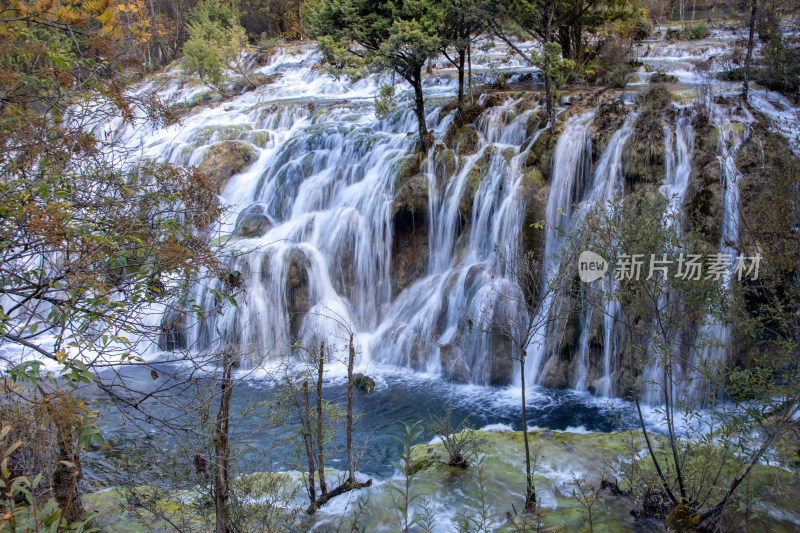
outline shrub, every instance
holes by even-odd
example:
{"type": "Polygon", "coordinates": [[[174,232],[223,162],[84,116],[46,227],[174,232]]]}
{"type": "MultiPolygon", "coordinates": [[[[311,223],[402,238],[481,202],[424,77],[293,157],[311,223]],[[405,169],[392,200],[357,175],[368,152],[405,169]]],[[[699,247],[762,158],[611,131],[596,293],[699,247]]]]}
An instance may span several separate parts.
{"type": "Polygon", "coordinates": [[[681,38],[685,40],[698,40],[707,37],[710,33],[707,23],[702,21],[695,24],[687,24],[680,34],[681,38]]]}
{"type": "Polygon", "coordinates": [[[468,467],[477,449],[477,443],[478,439],[474,429],[466,418],[456,427],[452,426],[452,403],[443,416],[429,415],[431,419],[427,428],[440,439],[448,457],[446,463],[447,465],[462,468],[468,467]]]}
{"type": "Polygon", "coordinates": [[[800,41],[796,37],[790,38],[778,34],[773,36],[763,49],[763,64],[755,71],[753,76],[756,81],[770,89],[784,93],[797,99],[800,88],[800,41]]]}
{"type": "Polygon", "coordinates": [[[606,86],[613,88],[624,88],[629,81],[635,69],[629,63],[623,63],[615,66],[605,74],[604,79],[606,86]]]}
{"type": "Polygon", "coordinates": [[[630,22],[630,34],[633,39],[637,41],[647,39],[654,29],[654,23],[647,17],[647,13],[643,10],[639,10],[630,22]]]}

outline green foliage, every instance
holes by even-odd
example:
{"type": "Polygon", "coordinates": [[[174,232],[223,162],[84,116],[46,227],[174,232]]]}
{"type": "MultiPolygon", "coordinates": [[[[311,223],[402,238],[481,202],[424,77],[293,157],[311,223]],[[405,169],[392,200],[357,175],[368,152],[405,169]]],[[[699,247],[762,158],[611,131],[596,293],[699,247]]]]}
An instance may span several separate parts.
{"type": "Polygon", "coordinates": [[[542,52],[533,54],[533,61],[535,65],[541,69],[543,75],[549,77],[552,82],[556,90],[560,89],[566,82],[576,69],[576,65],[574,61],[562,58],[562,48],[560,44],[553,42],[549,42],[545,44],[542,52]]]}
{"type": "Polygon", "coordinates": [[[628,21],[631,37],[637,41],[647,39],[653,31],[654,27],[653,21],[649,19],[646,11],[642,9],[637,11],[633,17],[626,19],[628,21]]]}
{"type": "Polygon", "coordinates": [[[65,512],[54,498],[45,499],[37,495],[44,474],[38,473],[32,479],[28,476],[13,476],[9,468],[9,461],[23,445],[22,441],[10,442],[11,426],[4,426],[0,432],[0,448],[3,452],[2,461],[0,465],[0,482],[2,486],[2,495],[0,499],[0,533],[32,532],[55,533],[63,531],[82,533],[97,531],[91,524],[92,519],[98,515],[94,512],[89,512],[73,522],[69,522],[65,512]]]}
{"type": "Polygon", "coordinates": [[[336,67],[364,67],[374,70],[392,69],[412,85],[415,92],[415,112],[417,116],[419,133],[419,150],[425,152],[430,141],[426,126],[422,87],[422,67],[428,59],[437,55],[442,46],[441,33],[443,14],[438,6],[425,0],[403,0],[387,3],[375,3],[364,0],[316,0],[304,13],[311,37],[316,39],[327,60],[336,67]]]}
{"type": "Polygon", "coordinates": [[[190,15],[188,29],[190,38],[184,45],[184,52],[189,70],[199,75],[202,79],[216,88],[226,80],[226,70],[241,71],[244,67],[240,60],[241,54],[249,48],[245,29],[239,23],[239,16],[231,5],[223,4],[218,0],[205,0],[197,5],[190,15]]]}
{"type": "Polygon", "coordinates": [[[442,14],[430,3],[419,0],[405,0],[395,3],[377,5],[360,0],[320,0],[308,8],[306,14],[311,36],[317,39],[328,61],[339,66],[351,65],[366,66],[379,69],[392,68],[402,75],[414,75],[410,70],[417,66],[421,67],[425,60],[436,54],[441,43],[438,32],[442,14]]]}
{"type": "Polygon", "coordinates": [[[395,107],[396,105],[395,89],[393,85],[382,85],[379,90],[379,94],[375,99],[375,113],[378,118],[382,119],[387,117],[395,107]]]}
{"type": "Polygon", "coordinates": [[[763,48],[763,54],[762,65],[755,71],[756,80],[761,84],[773,90],[779,91],[796,99],[800,98],[800,39],[794,36],[786,36],[779,34],[773,34],[763,48]]]}
{"type": "Polygon", "coordinates": [[[399,486],[391,483],[387,485],[390,491],[398,526],[403,533],[408,533],[415,526],[422,523],[426,515],[417,515],[412,518],[410,510],[411,504],[419,498],[420,494],[412,494],[411,485],[414,477],[419,473],[423,458],[414,457],[413,446],[419,436],[419,421],[412,424],[402,423],[404,430],[404,437],[396,439],[402,444],[403,448],[398,455],[400,462],[392,461],[393,466],[399,470],[403,476],[403,482],[399,486]]]}
{"type": "MultiPolygon", "coordinates": [[[[668,276],[655,275],[651,279],[619,280],[596,303],[616,301],[622,306],[618,320],[631,339],[630,368],[652,368],[650,388],[656,394],[647,401],[661,405],[654,412],[661,417],[667,430],[666,445],[650,448],[649,457],[641,460],[639,475],[632,477],[630,488],[642,503],[641,514],[661,516],[676,528],[715,523],[727,506],[733,505],[739,487],[768,450],[773,450],[791,425],[800,407],[796,387],[774,377],[778,372],[787,372],[788,351],[797,354],[798,336],[796,321],[775,339],[760,346],[771,355],[757,358],[759,365],[746,369],[732,369],[714,354],[720,347],[717,340],[699,325],[733,321],[734,329],[752,322],[764,328],[763,316],[758,318],[741,313],[738,292],[742,287],[719,278],[683,279],[673,274],[668,276]],[[676,435],[676,421],[683,420],[683,434],[676,435]]],[[[683,214],[669,210],[668,203],[657,191],[646,191],[590,213],[576,235],[593,235],[591,247],[614,266],[622,253],[665,258],[675,265],[679,254],[699,253],[707,248],[702,235],[683,222],[683,214]]],[[[795,315],[796,303],[775,310],[777,316],[795,315]]],[[[782,287],[797,296],[797,281],[782,287]]],[[[642,393],[632,390],[637,407],[642,393]]]]}
{"type": "Polygon", "coordinates": [[[604,81],[607,86],[613,88],[625,88],[630,80],[634,72],[634,68],[628,63],[622,63],[613,66],[604,76],[604,81]]]}
{"type": "Polygon", "coordinates": [[[439,437],[447,454],[447,465],[456,467],[467,468],[478,452],[478,439],[474,430],[467,419],[462,420],[455,428],[452,423],[452,401],[444,415],[440,417],[429,413],[431,421],[427,424],[429,431],[439,437]]]}
{"type": "Polygon", "coordinates": [[[706,22],[701,21],[694,24],[687,24],[681,32],[680,37],[685,40],[699,40],[706,37],[711,33],[706,22]]]}

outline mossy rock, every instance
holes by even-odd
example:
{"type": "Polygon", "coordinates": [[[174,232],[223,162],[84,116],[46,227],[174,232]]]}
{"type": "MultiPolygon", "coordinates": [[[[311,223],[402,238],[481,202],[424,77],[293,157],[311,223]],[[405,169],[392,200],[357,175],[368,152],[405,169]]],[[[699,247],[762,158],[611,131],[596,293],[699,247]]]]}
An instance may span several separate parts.
{"type": "Polygon", "coordinates": [[[622,158],[622,166],[626,184],[625,191],[634,192],[644,184],[651,184],[660,185],[665,179],[664,157],[665,153],[665,142],[663,125],[661,120],[648,117],[641,115],[634,126],[634,130],[623,147],[622,158]]]}
{"type": "Polygon", "coordinates": [[[470,155],[476,151],[479,141],[479,136],[477,130],[472,126],[464,126],[460,128],[453,125],[448,131],[444,139],[444,144],[456,151],[460,155],[470,155]]]}
{"type": "Polygon", "coordinates": [[[408,155],[399,161],[395,172],[394,189],[396,194],[403,187],[413,178],[417,177],[419,174],[422,162],[425,156],[419,152],[415,152],[408,155]]]}
{"type": "Polygon", "coordinates": [[[550,182],[553,165],[553,158],[558,139],[558,134],[555,135],[548,129],[541,134],[529,149],[525,159],[526,168],[530,170],[538,169],[542,172],[543,178],[546,182],[550,182]]]}
{"type": "Polygon", "coordinates": [[[239,140],[247,140],[250,134],[253,129],[251,125],[247,124],[241,124],[237,125],[213,126],[204,127],[194,134],[193,141],[196,146],[202,146],[211,143],[215,143],[224,141],[239,140]]]}
{"type": "Polygon", "coordinates": [[[255,237],[259,237],[268,231],[274,224],[274,222],[267,212],[267,205],[262,203],[258,203],[247,207],[239,214],[235,223],[234,236],[249,238],[255,237]]]}
{"type": "Polygon", "coordinates": [[[374,379],[361,373],[357,373],[353,375],[352,381],[354,386],[355,387],[369,393],[377,390],[376,385],[374,379]]]}
{"type": "Polygon", "coordinates": [[[678,78],[673,75],[667,74],[663,72],[659,71],[652,74],[649,80],[649,83],[653,84],[674,83],[678,83],[678,78]]]}
{"type": "Polygon", "coordinates": [[[593,160],[598,160],[607,146],[609,141],[615,132],[621,128],[627,116],[629,111],[627,107],[621,99],[615,99],[609,102],[605,102],[600,105],[591,126],[591,131],[593,155],[593,160]]]}
{"type": "Polygon", "coordinates": [[[656,114],[671,105],[672,99],[672,94],[664,85],[658,84],[650,88],[644,93],[637,98],[637,103],[641,110],[643,115],[649,115],[656,114]]]}
{"type": "Polygon", "coordinates": [[[213,178],[218,192],[222,192],[232,176],[246,170],[257,158],[257,150],[249,144],[241,141],[226,141],[211,146],[206,152],[203,161],[198,167],[200,171],[213,178]]]}

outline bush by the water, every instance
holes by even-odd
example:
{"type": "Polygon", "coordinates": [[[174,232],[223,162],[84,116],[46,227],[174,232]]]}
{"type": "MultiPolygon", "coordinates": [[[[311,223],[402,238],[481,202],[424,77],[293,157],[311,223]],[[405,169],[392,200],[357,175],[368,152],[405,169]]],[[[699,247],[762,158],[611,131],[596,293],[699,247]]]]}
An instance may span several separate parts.
{"type": "Polygon", "coordinates": [[[707,37],[710,33],[707,23],[702,21],[695,24],[687,24],[680,33],[680,37],[685,40],[698,40],[707,37]]]}

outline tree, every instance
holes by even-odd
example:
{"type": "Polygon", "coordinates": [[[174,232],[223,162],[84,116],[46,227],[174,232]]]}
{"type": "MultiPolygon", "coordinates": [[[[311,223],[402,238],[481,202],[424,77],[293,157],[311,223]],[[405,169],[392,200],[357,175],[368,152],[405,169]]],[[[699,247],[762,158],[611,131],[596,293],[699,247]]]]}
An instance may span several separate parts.
{"type": "Polygon", "coordinates": [[[354,417],[353,413],[354,395],[355,334],[344,318],[331,311],[331,315],[321,315],[325,319],[338,325],[347,337],[346,355],[344,360],[347,370],[347,392],[344,416],[345,430],[345,451],[347,459],[347,473],[333,489],[328,489],[325,472],[325,461],[328,454],[325,448],[342,417],[341,411],[323,399],[323,380],[326,361],[332,358],[331,345],[319,340],[319,347],[293,346],[297,351],[304,352],[307,370],[299,375],[290,370],[276,384],[281,392],[281,398],[279,402],[295,412],[300,428],[298,436],[305,456],[308,475],[305,481],[310,502],[306,511],[308,515],[313,514],[331,499],[347,492],[372,486],[372,479],[360,483],[355,476],[357,465],[352,436],[354,417]],[[309,379],[314,379],[315,407],[311,405],[309,379]],[[315,481],[319,480],[319,493],[315,481]]]}
{"type": "MultiPolygon", "coordinates": [[[[568,258],[573,250],[569,247],[564,247],[550,269],[542,267],[534,250],[523,252],[521,248],[505,250],[496,245],[497,271],[493,289],[495,293],[495,303],[482,311],[483,315],[477,330],[484,334],[498,335],[508,340],[512,347],[510,357],[519,364],[519,375],[521,390],[521,406],[523,441],[525,450],[526,482],[524,509],[526,513],[536,513],[537,504],[532,467],[534,462],[528,438],[526,404],[526,363],[530,351],[538,349],[543,342],[548,327],[555,319],[549,312],[549,308],[542,304],[564,290],[568,272],[562,265],[569,263],[568,258]]],[[[545,225],[537,224],[537,229],[542,229],[545,225]]],[[[475,326],[471,323],[467,323],[470,330],[475,326]]]]}
{"type": "Polygon", "coordinates": [[[585,37],[586,32],[595,32],[604,25],[633,15],[635,3],[628,0],[559,0],[557,5],[555,23],[557,27],[558,38],[564,57],[572,60],[582,65],[586,46],[585,37]]]}
{"type": "MultiPolygon", "coordinates": [[[[666,434],[659,447],[642,416],[642,391],[635,387],[631,392],[653,474],[633,484],[631,489],[647,491],[663,502],[665,516],[673,529],[710,528],[722,519],[736,492],[755,467],[791,427],[799,411],[795,357],[799,346],[796,316],[798,281],[757,282],[759,297],[769,294],[767,308],[755,309],[736,294],[741,291],[755,295],[748,283],[728,284],[728,278],[680,276],[673,270],[666,275],[620,279],[602,297],[592,296],[588,303],[604,313],[606,299],[621,303],[617,321],[631,341],[631,352],[627,360],[632,374],[643,367],[643,385],[654,389],[666,434]],[[701,325],[729,320],[734,330],[743,328],[759,340],[757,364],[746,369],[703,355],[725,348],[701,325]],[[680,419],[686,421],[682,436],[677,429],[680,419]]],[[[688,230],[681,214],[669,211],[668,203],[656,194],[620,200],[591,212],[574,235],[591,235],[595,241],[588,245],[619,269],[625,257],[640,254],[678,266],[681,254],[694,253],[704,250],[703,236],[688,230]]],[[[795,239],[788,248],[798,249],[795,239]]]]}
{"type": "Polygon", "coordinates": [[[745,102],[748,100],[748,96],[750,75],[750,69],[754,44],[754,37],[758,0],[751,0],[750,4],[749,31],[746,58],[744,68],[744,77],[742,91],[742,97],[745,102]]]}
{"type": "MultiPolygon", "coordinates": [[[[155,387],[146,393],[123,377],[127,368],[149,365],[140,357],[160,339],[162,325],[151,317],[167,307],[187,313],[191,306],[189,288],[205,279],[228,278],[211,245],[213,225],[221,212],[212,180],[195,169],[179,169],[167,164],[133,159],[129,149],[115,142],[119,131],[103,131],[117,117],[121,117],[120,129],[133,125],[137,115],[158,123],[172,119],[162,104],[149,95],[135,99],[128,96],[110,52],[116,43],[113,14],[104,3],[86,3],[59,10],[45,2],[30,6],[18,2],[0,18],[0,64],[3,68],[0,113],[0,344],[10,382],[38,388],[47,380],[74,387],[91,385],[103,391],[125,413],[159,425],[166,431],[186,430],[175,418],[159,416],[152,411],[152,403],[174,394],[175,388],[192,381],[193,371],[175,370],[171,380],[160,381],[162,369],[156,363],[150,366],[155,387]],[[53,373],[41,372],[41,358],[57,363],[53,373]]],[[[70,452],[70,432],[61,427],[58,453],[65,458],[70,452]]],[[[230,295],[211,289],[221,302],[227,302],[230,295]]],[[[66,470],[59,472],[64,480],[78,475],[66,470]]],[[[205,358],[197,356],[195,373],[205,358]]]]}
{"type": "Polygon", "coordinates": [[[560,70],[561,51],[549,45],[552,41],[558,0],[517,0],[508,4],[498,3],[496,8],[499,16],[499,20],[491,20],[490,25],[494,34],[509,45],[515,52],[532,65],[541,68],[545,84],[545,96],[546,110],[551,129],[555,129],[555,116],[553,92],[553,70],[560,70]],[[514,38],[520,35],[525,35],[540,42],[543,47],[543,54],[534,51],[530,54],[525,53],[514,42],[514,38]]]}
{"type": "Polygon", "coordinates": [[[422,83],[422,69],[426,61],[437,54],[441,47],[440,30],[442,22],[442,13],[438,6],[423,0],[402,0],[390,3],[378,3],[367,0],[319,0],[309,6],[306,16],[310,37],[316,38],[327,60],[336,66],[355,65],[376,69],[392,69],[410,84],[414,91],[414,110],[418,120],[419,150],[425,152],[430,144],[430,135],[427,130],[422,83]]]}
{"type": "Polygon", "coordinates": [[[232,71],[243,78],[250,87],[256,87],[257,83],[252,79],[246,61],[241,55],[249,49],[246,32],[239,22],[239,14],[232,5],[223,4],[218,0],[204,0],[189,15],[189,39],[184,45],[184,51],[190,71],[197,73],[204,82],[222,94],[227,94],[228,90],[223,85],[227,79],[227,70],[232,71]]]}
{"type": "Polygon", "coordinates": [[[456,118],[458,126],[463,125],[464,81],[465,73],[465,62],[473,40],[486,26],[486,17],[491,16],[487,7],[475,0],[447,0],[441,4],[443,12],[443,19],[441,41],[443,55],[458,69],[458,109],[456,118]],[[448,51],[450,47],[455,49],[456,57],[451,57],[448,51]]]}

